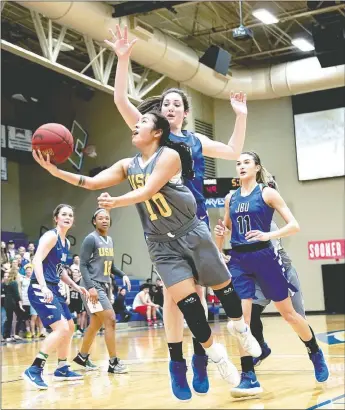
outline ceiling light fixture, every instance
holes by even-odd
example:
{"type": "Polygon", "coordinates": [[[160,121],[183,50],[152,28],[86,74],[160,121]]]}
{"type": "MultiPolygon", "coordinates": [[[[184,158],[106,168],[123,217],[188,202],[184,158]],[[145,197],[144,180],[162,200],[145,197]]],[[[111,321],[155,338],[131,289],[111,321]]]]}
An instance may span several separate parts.
{"type": "Polygon", "coordinates": [[[277,23],[279,22],[279,19],[266,9],[257,9],[252,12],[253,16],[255,17],[267,25],[277,23]]]}
{"type": "Polygon", "coordinates": [[[299,49],[304,52],[315,50],[315,48],[313,44],[309,41],[303,38],[296,38],[292,40],[292,44],[299,49]]]}

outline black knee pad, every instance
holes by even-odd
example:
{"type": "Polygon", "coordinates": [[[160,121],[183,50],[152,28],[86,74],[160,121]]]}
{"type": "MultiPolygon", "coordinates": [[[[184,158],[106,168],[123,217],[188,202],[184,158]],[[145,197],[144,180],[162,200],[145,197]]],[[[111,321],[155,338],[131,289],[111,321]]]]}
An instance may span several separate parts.
{"type": "Polygon", "coordinates": [[[226,314],[230,318],[240,318],[243,314],[241,300],[235,291],[231,282],[230,284],[221,289],[217,290],[213,290],[215,294],[219,299],[226,314]]]}
{"type": "Polygon", "coordinates": [[[186,321],[190,329],[197,341],[201,343],[205,343],[209,339],[211,335],[211,330],[206,318],[204,309],[202,305],[199,297],[197,293],[192,293],[182,300],[177,303],[179,308],[183,314],[186,321]]]}

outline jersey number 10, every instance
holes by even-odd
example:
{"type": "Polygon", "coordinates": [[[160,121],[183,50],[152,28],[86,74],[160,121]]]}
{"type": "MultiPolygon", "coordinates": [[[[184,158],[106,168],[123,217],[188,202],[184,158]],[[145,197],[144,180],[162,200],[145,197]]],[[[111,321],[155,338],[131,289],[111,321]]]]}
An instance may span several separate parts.
{"type": "Polygon", "coordinates": [[[146,200],[145,203],[147,209],[149,214],[150,220],[153,221],[157,220],[158,218],[157,214],[154,211],[151,205],[150,201],[153,201],[156,206],[158,209],[161,216],[165,217],[169,217],[172,215],[172,211],[164,196],[160,193],[156,193],[150,200],[146,200]]]}

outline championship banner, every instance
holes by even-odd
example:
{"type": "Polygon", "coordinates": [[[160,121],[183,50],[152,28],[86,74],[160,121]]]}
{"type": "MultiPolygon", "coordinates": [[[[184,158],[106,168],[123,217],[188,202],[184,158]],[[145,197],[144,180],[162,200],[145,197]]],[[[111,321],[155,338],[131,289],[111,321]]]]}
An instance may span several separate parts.
{"type": "Polygon", "coordinates": [[[345,259],[345,238],[340,240],[334,240],[316,241],[312,241],[308,242],[308,256],[309,260],[315,260],[338,259],[345,259]]]}

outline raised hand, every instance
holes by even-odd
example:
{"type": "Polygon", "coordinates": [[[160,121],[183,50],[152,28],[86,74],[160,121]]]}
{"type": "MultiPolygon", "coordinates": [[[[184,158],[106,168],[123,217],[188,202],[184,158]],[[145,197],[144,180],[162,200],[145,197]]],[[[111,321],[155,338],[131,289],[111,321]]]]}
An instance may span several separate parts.
{"type": "Polygon", "coordinates": [[[48,153],[45,160],[40,150],[34,150],[33,149],[32,154],[36,162],[45,169],[53,175],[55,175],[58,169],[55,165],[50,162],[50,157],[48,153]]]}
{"type": "Polygon", "coordinates": [[[247,97],[245,93],[241,92],[237,93],[231,92],[230,95],[230,102],[233,109],[236,115],[247,115],[248,112],[247,109],[246,101],[247,97]]]}
{"type": "Polygon", "coordinates": [[[111,47],[116,54],[118,59],[123,58],[129,58],[133,47],[137,40],[135,37],[131,42],[128,42],[128,29],[126,25],[124,28],[122,36],[120,27],[117,23],[116,28],[116,35],[112,29],[108,29],[112,36],[112,40],[103,40],[107,45],[111,47]]]}

